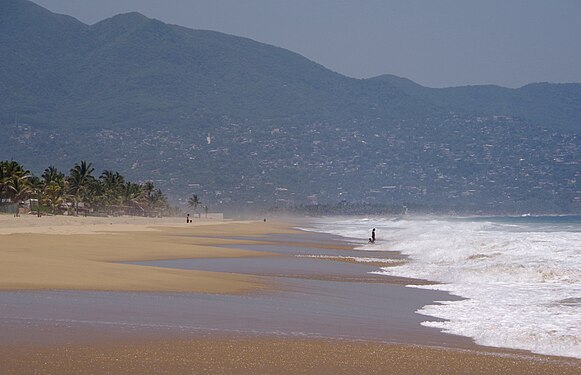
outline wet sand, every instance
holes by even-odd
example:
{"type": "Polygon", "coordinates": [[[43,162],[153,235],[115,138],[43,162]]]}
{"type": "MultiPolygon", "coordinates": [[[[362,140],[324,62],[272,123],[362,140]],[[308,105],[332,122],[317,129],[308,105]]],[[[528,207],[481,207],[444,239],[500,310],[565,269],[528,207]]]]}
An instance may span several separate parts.
{"type": "Polygon", "coordinates": [[[579,374],[579,363],[558,359],[523,356],[501,356],[482,352],[450,350],[438,348],[329,340],[228,338],[216,337],[191,340],[152,340],[144,342],[116,343],[105,345],[87,345],[29,348],[0,347],[0,364],[3,374],[199,374],[362,374],[524,374],[579,374]]]}
{"type": "Polygon", "coordinates": [[[72,272],[65,286],[54,287],[55,274],[46,272],[41,279],[29,273],[11,275],[12,280],[31,280],[27,291],[17,290],[0,273],[0,288],[13,290],[0,292],[0,373],[240,373],[552,373],[581,373],[581,361],[478,346],[467,338],[445,334],[419,323],[428,318],[415,313],[418,308],[435,301],[454,299],[448,293],[403,287],[423,281],[387,277],[367,273],[377,268],[378,264],[357,262],[350,258],[365,257],[406,261],[398,253],[386,251],[360,253],[337,237],[293,231],[288,223],[214,223],[192,226],[181,224],[140,224],[128,231],[80,229],[83,234],[61,227],[58,235],[47,235],[45,229],[0,236],[0,260],[15,259],[21,270],[37,262],[36,273],[47,267],[53,272],[72,272]],[[121,273],[112,282],[101,279],[111,275],[90,273],[103,267],[120,267],[121,273]],[[86,263],[85,272],[75,273],[61,264],[74,268],[86,263]],[[10,258],[10,253],[19,253],[20,258],[10,258]],[[61,268],[50,262],[57,260],[61,268]]]}
{"type": "MultiPolygon", "coordinates": [[[[292,244],[293,234],[278,234],[269,245],[263,241],[268,238],[249,234],[243,244],[214,244],[217,255],[222,251],[234,251],[233,247],[252,253],[252,257],[213,257],[208,253],[199,258],[123,262],[127,265],[147,269],[192,272],[258,278],[267,281],[268,288],[256,288],[250,293],[232,295],[205,293],[135,293],[111,291],[77,291],[9,292],[3,293],[0,305],[0,328],[18,327],[20,344],[49,343],[57,341],[64,343],[86,342],[94,337],[94,333],[83,333],[85,329],[94,330],[101,326],[100,335],[115,340],[127,337],[141,338],[144,334],[197,335],[209,333],[321,338],[334,338],[466,347],[474,347],[470,339],[442,334],[436,329],[419,325],[427,318],[414,312],[435,300],[455,299],[446,293],[419,289],[408,289],[402,285],[414,283],[412,279],[394,278],[367,273],[378,269],[375,265],[312,258],[308,256],[357,256],[360,252],[352,250],[338,250],[325,246],[336,240],[330,236],[315,233],[307,235],[314,241],[292,244]],[[59,338],[38,326],[61,326],[63,333],[59,338]]],[[[180,241],[208,241],[197,233],[186,235],[182,232],[171,232],[180,241]]],[[[376,252],[374,256],[390,256],[391,252],[376,252]]],[[[0,335],[0,345],[7,342],[0,335]]]]}

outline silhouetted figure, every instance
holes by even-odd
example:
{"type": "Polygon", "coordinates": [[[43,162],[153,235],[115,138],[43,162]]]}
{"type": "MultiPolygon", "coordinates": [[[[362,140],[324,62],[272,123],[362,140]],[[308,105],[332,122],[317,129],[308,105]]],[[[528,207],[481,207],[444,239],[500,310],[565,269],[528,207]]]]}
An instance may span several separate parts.
{"type": "Polygon", "coordinates": [[[373,243],[374,243],[376,239],[375,228],[373,228],[372,231],[371,238],[373,243]]]}
{"type": "Polygon", "coordinates": [[[189,223],[191,222],[190,218],[190,214],[188,213],[186,217],[186,222],[189,223]]]}

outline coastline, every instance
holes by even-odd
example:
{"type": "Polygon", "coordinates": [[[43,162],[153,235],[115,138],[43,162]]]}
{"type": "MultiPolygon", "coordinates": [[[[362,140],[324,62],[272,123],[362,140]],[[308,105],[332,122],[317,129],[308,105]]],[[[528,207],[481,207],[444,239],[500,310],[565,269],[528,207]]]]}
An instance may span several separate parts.
{"type": "Polygon", "coordinates": [[[242,241],[223,240],[218,238],[197,238],[193,236],[220,233],[231,235],[249,234],[258,235],[284,229],[272,224],[257,226],[250,222],[220,222],[210,220],[190,224],[180,223],[175,219],[164,220],[141,218],[85,218],[77,217],[9,218],[0,216],[0,238],[3,245],[0,249],[0,290],[90,290],[113,291],[171,292],[240,293],[267,287],[266,283],[256,277],[195,271],[159,269],[152,267],[142,267],[120,263],[129,261],[182,258],[220,257],[240,257],[265,256],[264,253],[234,249],[224,249],[213,247],[218,243],[246,243],[242,241]]]}
{"type": "MultiPolygon", "coordinates": [[[[478,346],[463,338],[441,333],[434,329],[413,328],[420,317],[414,313],[415,305],[440,298],[447,293],[424,291],[415,296],[416,291],[402,286],[406,281],[375,275],[377,282],[371,281],[365,270],[373,266],[321,258],[296,258],[297,254],[349,254],[349,244],[328,236],[318,236],[290,229],[295,223],[275,222],[208,222],[192,225],[176,222],[80,224],[74,221],[56,229],[49,226],[18,229],[17,233],[0,235],[2,242],[27,255],[26,259],[14,258],[4,246],[0,250],[0,259],[18,260],[1,264],[31,264],[31,259],[42,260],[40,267],[52,267],[51,258],[74,265],[85,264],[82,274],[57,287],[34,275],[40,269],[36,268],[18,276],[27,278],[26,288],[16,288],[0,273],[0,289],[13,291],[4,293],[4,303],[13,307],[0,309],[0,367],[3,373],[27,373],[39,370],[62,373],[83,373],[188,372],[193,370],[211,372],[272,372],[283,373],[314,372],[481,373],[500,371],[515,373],[579,373],[581,361],[478,346]],[[337,311],[337,306],[346,305],[349,295],[372,293],[361,298],[379,299],[376,293],[410,303],[407,307],[395,306],[384,314],[396,314],[391,319],[374,311],[390,305],[375,305],[366,309],[353,301],[349,311],[337,311]],[[133,315],[133,325],[105,327],[102,323],[124,314],[134,315],[143,309],[143,320],[133,315]],[[111,273],[91,273],[90,269],[102,270],[103,265],[119,267],[120,272],[131,276],[114,278],[115,284],[102,281],[111,273]],[[50,311],[61,309],[70,315],[75,305],[79,317],[89,315],[84,322],[64,319],[50,311]],[[190,296],[198,296],[207,310],[182,318],[183,312],[197,308],[190,296]],[[152,320],[152,312],[175,323],[175,327],[150,328],[159,322],[152,320]],[[318,320],[309,303],[328,304],[327,315],[318,320]],[[28,313],[29,321],[11,319],[24,316],[20,303],[28,309],[39,306],[39,315],[28,313]],[[243,330],[230,321],[246,317],[248,313],[249,330],[243,330]],[[305,332],[318,329],[322,335],[288,334],[302,328],[305,332]],[[201,329],[188,329],[188,323],[194,316],[201,329]],[[269,334],[270,325],[278,327],[283,320],[289,325],[269,334]],[[179,262],[161,266],[144,265],[150,262],[179,262]],[[179,310],[173,316],[155,306],[167,305],[168,311],[179,310]],[[233,324],[231,329],[213,329],[215,325],[233,324]],[[257,311],[267,314],[251,322],[257,311]],[[382,321],[396,327],[377,327],[382,321]],[[188,269],[191,258],[200,260],[188,269]],[[263,310],[264,306],[272,306],[275,312],[263,310]],[[99,315],[99,311],[108,309],[109,315],[99,315]],[[305,303],[304,311],[293,307],[305,303]],[[47,298],[55,300],[53,305],[46,303],[47,298]],[[18,334],[22,340],[10,341],[18,334]],[[279,310],[292,309],[287,315],[279,310]],[[315,277],[316,272],[329,277],[315,277]],[[274,319],[264,323],[265,316],[274,319]]],[[[8,229],[0,225],[0,233],[8,229]]]]}

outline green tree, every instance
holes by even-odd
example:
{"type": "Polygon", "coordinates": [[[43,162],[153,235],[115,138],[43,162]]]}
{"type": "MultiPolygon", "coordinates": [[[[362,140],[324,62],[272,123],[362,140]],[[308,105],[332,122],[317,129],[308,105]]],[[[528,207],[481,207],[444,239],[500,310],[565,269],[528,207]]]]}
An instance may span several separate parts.
{"type": "MultiPolygon", "coordinates": [[[[107,206],[107,198],[105,192],[105,188],[98,179],[92,179],[87,185],[83,191],[81,199],[87,206],[87,210],[89,207],[93,210],[100,210],[107,206]]],[[[88,212],[85,210],[85,214],[88,212]]]]}
{"type": "Polygon", "coordinates": [[[58,169],[54,166],[48,166],[44,171],[41,177],[45,185],[46,184],[47,185],[52,182],[58,182],[56,183],[64,182],[65,176],[63,172],[58,171],[58,169]]]}
{"type": "Polygon", "coordinates": [[[136,214],[140,215],[151,214],[161,215],[172,211],[165,195],[151,181],[141,184],[125,181],[124,177],[117,172],[105,169],[97,180],[92,174],[94,170],[91,163],[83,161],[74,165],[67,177],[54,166],[46,168],[40,178],[34,176],[20,164],[14,161],[0,161],[0,203],[9,202],[19,205],[27,199],[38,198],[38,213],[39,217],[42,206],[50,207],[50,212],[55,214],[63,203],[67,203],[67,210],[78,215],[80,201],[93,211],[102,211],[111,210],[112,206],[123,205],[131,208],[129,214],[136,214]]]}
{"type": "Polygon", "coordinates": [[[143,186],[144,196],[149,210],[152,211],[156,210],[160,212],[165,211],[169,208],[167,201],[167,199],[160,189],[156,189],[152,181],[147,181],[143,186]]]}
{"type": "Polygon", "coordinates": [[[43,199],[45,203],[49,205],[51,209],[51,213],[53,214],[57,213],[58,207],[65,202],[65,198],[63,193],[64,189],[61,185],[54,181],[46,185],[44,189],[43,199]]]}
{"type": "Polygon", "coordinates": [[[12,200],[14,192],[13,188],[10,188],[10,185],[14,183],[12,182],[13,177],[23,178],[31,174],[22,165],[15,161],[0,161],[0,201],[8,200],[12,200]]]}
{"type": "Polygon", "coordinates": [[[92,167],[92,163],[88,163],[83,160],[81,162],[76,164],[70,171],[69,175],[67,179],[69,186],[69,193],[73,196],[74,200],[75,210],[75,215],[79,215],[78,214],[79,201],[88,188],[89,184],[95,179],[92,175],[94,168],[92,167]]]}
{"type": "Polygon", "coordinates": [[[199,199],[197,194],[193,194],[188,200],[188,205],[192,208],[195,213],[197,213],[197,207],[201,205],[201,201],[199,199]]]}
{"type": "Polygon", "coordinates": [[[50,166],[45,169],[42,175],[43,191],[42,198],[43,204],[46,204],[50,206],[52,215],[56,213],[59,206],[64,203],[65,199],[64,195],[66,190],[65,183],[66,182],[64,173],[60,172],[55,166],[50,166]]]}
{"type": "Polygon", "coordinates": [[[130,207],[134,208],[143,213],[144,195],[142,185],[130,182],[126,182],[124,186],[123,193],[123,204],[130,207]]]}
{"type": "Polygon", "coordinates": [[[105,202],[107,206],[118,205],[123,203],[123,196],[125,181],[124,177],[117,172],[110,170],[104,170],[99,178],[104,191],[103,192],[105,198],[105,202]]]}
{"type": "Polygon", "coordinates": [[[28,182],[28,176],[22,176],[14,175],[6,182],[7,189],[10,193],[10,198],[13,203],[16,203],[16,211],[15,216],[19,217],[19,205],[24,201],[29,198],[32,193],[32,190],[28,182]]]}
{"type": "MultiPolygon", "coordinates": [[[[31,192],[30,193],[30,198],[34,197],[37,202],[37,216],[41,218],[41,205],[44,188],[44,184],[42,180],[35,176],[30,176],[27,182],[30,187],[31,192]]],[[[32,203],[31,208],[32,210],[32,203]]]]}

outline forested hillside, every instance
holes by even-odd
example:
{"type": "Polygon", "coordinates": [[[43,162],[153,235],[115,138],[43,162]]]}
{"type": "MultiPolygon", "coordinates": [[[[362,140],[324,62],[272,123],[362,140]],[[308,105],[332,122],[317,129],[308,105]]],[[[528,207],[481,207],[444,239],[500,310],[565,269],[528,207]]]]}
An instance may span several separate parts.
{"type": "Polygon", "coordinates": [[[531,84],[515,90],[488,85],[439,89],[425,88],[408,80],[388,75],[364,80],[345,77],[290,51],[243,38],[210,31],[192,30],[151,19],[137,13],[122,14],[89,26],[70,17],[58,15],[25,0],[0,0],[0,131],[0,160],[17,159],[39,174],[49,159],[62,169],[79,160],[92,160],[96,168],[114,168],[133,180],[153,180],[172,198],[199,193],[205,201],[216,205],[263,206],[342,201],[393,204],[415,203],[440,209],[519,212],[534,209],[555,212],[581,211],[580,162],[581,84],[531,84]]]}

